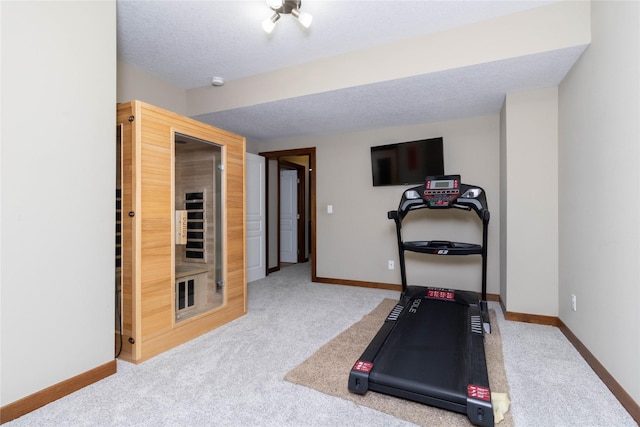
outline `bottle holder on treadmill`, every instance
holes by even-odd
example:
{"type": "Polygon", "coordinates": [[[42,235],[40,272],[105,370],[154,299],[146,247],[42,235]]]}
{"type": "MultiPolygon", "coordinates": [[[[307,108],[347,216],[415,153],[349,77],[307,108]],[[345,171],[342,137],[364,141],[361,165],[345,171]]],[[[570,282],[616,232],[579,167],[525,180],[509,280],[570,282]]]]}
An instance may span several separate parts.
{"type": "Polygon", "coordinates": [[[461,255],[482,254],[482,246],[478,244],[444,241],[437,241],[433,240],[431,241],[416,241],[404,242],[403,246],[405,250],[414,252],[439,255],[461,255]]]}

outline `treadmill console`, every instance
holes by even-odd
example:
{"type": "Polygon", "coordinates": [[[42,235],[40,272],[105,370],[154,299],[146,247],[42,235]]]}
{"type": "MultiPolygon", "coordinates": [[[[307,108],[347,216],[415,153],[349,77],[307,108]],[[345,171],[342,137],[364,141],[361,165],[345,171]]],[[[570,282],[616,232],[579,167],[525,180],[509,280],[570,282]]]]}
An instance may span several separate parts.
{"type": "Polygon", "coordinates": [[[460,175],[446,175],[444,176],[430,176],[426,178],[423,193],[423,199],[429,208],[449,208],[460,196],[460,175]]]}

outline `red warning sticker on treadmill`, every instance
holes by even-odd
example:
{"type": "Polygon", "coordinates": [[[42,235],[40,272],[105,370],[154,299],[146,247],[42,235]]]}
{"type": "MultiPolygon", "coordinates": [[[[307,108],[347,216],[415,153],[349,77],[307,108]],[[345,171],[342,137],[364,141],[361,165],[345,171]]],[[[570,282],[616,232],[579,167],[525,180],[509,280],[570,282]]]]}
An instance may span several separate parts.
{"type": "Polygon", "coordinates": [[[373,363],[364,361],[358,360],[355,364],[352,369],[361,372],[368,373],[372,370],[373,366],[373,363]]]}
{"type": "Polygon", "coordinates": [[[484,387],[470,384],[468,386],[468,397],[486,401],[491,401],[491,394],[489,388],[484,387]]]}
{"type": "Polygon", "coordinates": [[[455,298],[455,292],[451,291],[435,289],[428,289],[427,293],[427,297],[430,298],[448,300],[454,300],[455,298]]]}

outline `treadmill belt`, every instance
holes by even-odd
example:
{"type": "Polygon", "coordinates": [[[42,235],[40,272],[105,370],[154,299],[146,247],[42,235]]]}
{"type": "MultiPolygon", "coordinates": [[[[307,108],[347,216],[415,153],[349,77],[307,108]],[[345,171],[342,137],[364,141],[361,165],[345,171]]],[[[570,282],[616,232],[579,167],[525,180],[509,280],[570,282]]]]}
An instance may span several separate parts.
{"type": "Polygon", "coordinates": [[[465,359],[468,354],[468,342],[467,338],[469,325],[468,307],[454,302],[428,299],[422,299],[414,314],[408,309],[397,323],[375,360],[374,367],[369,376],[370,388],[375,389],[375,384],[401,389],[418,394],[430,396],[466,405],[468,378],[465,359]]]}

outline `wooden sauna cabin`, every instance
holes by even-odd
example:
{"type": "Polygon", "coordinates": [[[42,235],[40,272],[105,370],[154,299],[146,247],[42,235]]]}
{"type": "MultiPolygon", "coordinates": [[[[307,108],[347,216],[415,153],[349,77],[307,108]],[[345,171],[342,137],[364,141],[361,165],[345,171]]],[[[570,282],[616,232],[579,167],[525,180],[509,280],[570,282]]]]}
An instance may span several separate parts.
{"type": "Polygon", "coordinates": [[[118,153],[116,203],[116,286],[118,297],[116,319],[116,353],[120,359],[139,363],[246,314],[245,233],[245,138],[139,101],[117,104],[117,139],[118,153]]]}

